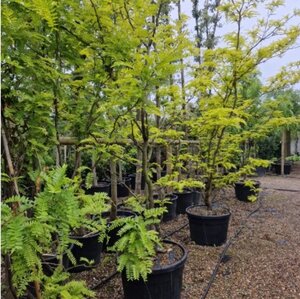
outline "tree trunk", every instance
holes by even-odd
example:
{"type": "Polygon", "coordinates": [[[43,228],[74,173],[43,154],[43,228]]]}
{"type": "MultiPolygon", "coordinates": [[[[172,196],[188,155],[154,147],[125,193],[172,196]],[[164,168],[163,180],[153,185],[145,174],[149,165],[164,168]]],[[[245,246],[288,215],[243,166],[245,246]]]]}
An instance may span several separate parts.
{"type": "Polygon", "coordinates": [[[152,182],[149,176],[148,171],[148,150],[149,148],[147,140],[146,142],[145,140],[142,146],[142,163],[143,175],[145,179],[146,187],[147,204],[149,208],[153,208],[154,207],[153,194],[153,187],[152,182]]]}
{"type": "Polygon", "coordinates": [[[285,147],[285,156],[288,157],[286,156],[291,156],[291,134],[290,130],[286,130],[286,134],[285,147]]]}
{"type": "Polygon", "coordinates": [[[281,142],[281,175],[284,175],[284,167],[286,154],[285,149],[286,145],[285,147],[286,139],[286,131],[285,127],[282,131],[281,142]]]}
{"type": "Polygon", "coordinates": [[[98,183],[98,181],[96,169],[96,164],[95,160],[96,160],[93,156],[92,158],[92,165],[93,181],[93,186],[96,186],[98,183]]]}
{"type": "Polygon", "coordinates": [[[81,155],[80,151],[76,150],[78,149],[76,147],[75,156],[74,171],[73,170],[72,178],[74,178],[76,174],[78,168],[80,167],[81,163],[81,155]]]}
{"type": "Polygon", "coordinates": [[[113,158],[111,158],[110,162],[110,166],[111,184],[111,204],[110,219],[111,221],[115,219],[116,219],[117,215],[117,164],[115,159],[113,158]]]}
{"type": "Polygon", "coordinates": [[[138,161],[136,165],[136,169],[135,184],[135,192],[137,195],[141,194],[141,190],[142,176],[142,162],[141,162],[143,158],[143,154],[140,148],[138,148],[137,153],[137,159],[138,161]]]}
{"type": "MultiPolygon", "coordinates": [[[[166,169],[167,175],[171,175],[172,173],[173,164],[172,161],[172,151],[173,149],[171,144],[170,144],[166,146],[166,169]]],[[[172,187],[168,187],[167,189],[167,193],[171,193],[173,192],[172,187]]]]}

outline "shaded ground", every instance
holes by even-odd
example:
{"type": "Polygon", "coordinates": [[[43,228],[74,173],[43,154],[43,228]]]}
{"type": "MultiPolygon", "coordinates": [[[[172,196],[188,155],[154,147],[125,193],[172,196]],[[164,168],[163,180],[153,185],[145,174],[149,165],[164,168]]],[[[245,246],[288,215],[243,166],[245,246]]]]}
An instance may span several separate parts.
{"type": "MultiPolygon", "coordinates": [[[[253,203],[246,203],[236,200],[233,188],[220,192],[216,199],[221,200],[229,206],[232,214],[227,238],[231,238],[244,222],[250,212],[260,206],[259,211],[251,216],[246,222],[244,229],[229,248],[226,258],[219,268],[216,278],[206,298],[213,299],[222,299],[247,298],[251,299],[300,298],[300,164],[294,166],[293,172],[288,176],[280,176],[270,175],[260,178],[262,190],[261,195],[261,201],[253,203]]],[[[188,225],[170,238],[185,245],[189,252],[188,259],[185,266],[182,294],[182,299],[192,299],[199,298],[203,295],[219,257],[225,245],[218,247],[205,247],[196,245],[190,241],[188,225]]],[[[83,273],[73,274],[73,278],[84,279],[91,288],[95,286],[115,272],[116,268],[116,257],[112,254],[104,254],[101,263],[98,268],[83,273]]],[[[103,299],[118,299],[123,298],[122,285],[120,275],[118,274],[105,284],[96,290],[96,298],[103,299]]],[[[163,225],[162,230],[162,236],[185,224],[187,220],[186,215],[181,215],[175,220],[163,225]]]]}

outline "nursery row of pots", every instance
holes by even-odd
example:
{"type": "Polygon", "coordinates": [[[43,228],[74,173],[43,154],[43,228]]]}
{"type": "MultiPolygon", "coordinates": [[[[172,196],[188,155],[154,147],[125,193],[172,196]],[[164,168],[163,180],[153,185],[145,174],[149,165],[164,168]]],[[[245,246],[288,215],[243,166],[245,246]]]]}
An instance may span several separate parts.
{"type": "MultiPolygon", "coordinates": [[[[278,175],[281,175],[281,163],[279,160],[278,162],[272,163],[269,169],[265,167],[257,167],[256,170],[256,174],[260,177],[265,175],[268,170],[269,170],[278,175]]],[[[290,161],[285,161],[284,166],[284,173],[285,175],[289,175],[291,173],[292,169],[292,162],[290,161]]]]}
{"type": "MultiPolygon", "coordinates": [[[[128,176],[123,178],[123,180],[118,182],[117,185],[117,195],[120,199],[120,197],[125,197],[129,196],[129,190],[135,190],[136,180],[136,174],[129,174],[128,176]]],[[[107,193],[110,197],[111,193],[111,186],[110,181],[105,180],[98,182],[98,184],[94,186],[93,186],[87,190],[87,194],[93,194],[96,192],[103,192],[107,193]]],[[[142,176],[141,181],[141,190],[145,190],[145,181],[144,176],[142,176]]],[[[157,181],[157,176],[154,172],[153,177],[153,182],[157,181]]],[[[161,173],[162,177],[166,175],[166,174],[165,170],[161,173]]]]}
{"type": "MultiPolygon", "coordinates": [[[[212,246],[219,246],[226,242],[229,222],[231,214],[229,210],[221,206],[215,205],[212,213],[208,211],[205,205],[201,204],[202,201],[200,192],[196,190],[184,190],[184,192],[171,194],[166,196],[168,200],[166,205],[167,209],[162,218],[162,221],[169,221],[175,218],[177,215],[186,213],[188,217],[191,238],[197,245],[212,246]]],[[[166,240],[162,241],[169,246],[175,247],[182,254],[174,260],[170,258],[170,263],[165,265],[155,265],[146,282],[142,279],[136,280],[127,280],[125,272],[122,275],[122,279],[124,294],[126,299],[141,298],[174,299],[180,299],[180,294],[184,265],[187,258],[187,250],[181,245],[171,241],[166,240]]],[[[78,241],[83,245],[71,244],[70,249],[76,261],[76,265],[72,264],[71,260],[65,254],[63,258],[63,264],[66,270],[70,272],[79,272],[91,269],[97,266],[101,261],[101,254],[110,250],[109,248],[119,239],[118,233],[120,227],[111,230],[107,229],[107,236],[101,243],[99,240],[100,233],[93,233],[82,236],[71,236],[71,239],[78,241]]],[[[236,195],[239,200],[248,201],[248,196],[255,194],[259,184],[255,183],[253,187],[245,186],[243,183],[239,182],[235,184],[236,195]]],[[[43,263],[45,274],[50,276],[58,264],[56,257],[48,254],[43,256],[43,263]]],[[[104,192],[109,193],[110,183],[103,183],[86,191],[87,193],[104,192]]],[[[137,216],[131,211],[118,209],[117,214],[117,218],[137,216]]],[[[109,219],[109,212],[102,213],[102,218],[109,219]]],[[[107,225],[108,227],[112,224],[108,221],[107,225]]],[[[156,195],[154,199],[159,199],[156,195]]]]}

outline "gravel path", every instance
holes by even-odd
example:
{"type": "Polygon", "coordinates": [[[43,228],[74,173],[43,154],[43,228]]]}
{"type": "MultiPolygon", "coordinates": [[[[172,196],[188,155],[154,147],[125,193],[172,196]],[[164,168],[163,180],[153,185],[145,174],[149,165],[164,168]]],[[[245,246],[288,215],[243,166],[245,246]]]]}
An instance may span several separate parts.
{"type": "Polygon", "coordinates": [[[300,298],[300,165],[295,165],[292,173],[288,176],[268,176],[260,178],[263,193],[262,208],[247,221],[247,226],[244,231],[229,250],[228,254],[230,258],[228,262],[223,264],[218,273],[216,280],[207,297],[212,299],[223,298],[300,298]],[[284,191],[283,189],[293,190],[291,191],[284,191]]]}

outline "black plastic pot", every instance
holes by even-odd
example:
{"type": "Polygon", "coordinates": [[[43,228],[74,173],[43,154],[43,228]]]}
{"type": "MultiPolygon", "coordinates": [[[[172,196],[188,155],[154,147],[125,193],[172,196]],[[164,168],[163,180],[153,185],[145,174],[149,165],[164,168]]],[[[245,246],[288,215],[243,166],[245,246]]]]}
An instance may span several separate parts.
{"type": "MultiPolygon", "coordinates": [[[[175,219],[177,215],[176,212],[177,204],[177,200],[178,196],[174,194],[170,194],[165,196],[170,202],[171,203],[166,204],[167,211],[163,214],[162,219],[163,222],[166,222],[175,219]]],[[[158,197],[157,195],[154,195],[154,200],[159,198],[158,197]]],[[[154,206],[158,206],[160,205],[156,205],[154,206]]]]}
{"type": "Polygon", "coordinates": [[[186,211],[189,220],[190,234],[191,238],[195,243],[199,245],[210,246],[219,246],[226,242],[227,236],[228,226],[231,213],[229,211],[228,214],[217,216],[205,216],[197,215],[193,214],[193,208],[199,206],[204,206],[202,205],[195,206],[187,207],[186,211]]]}
{"type": "Polygon", "coordinates": [[[91,269],[95,267],[100,263],[102,248],[102,243],[98,241],[100,233],[96,232],[86,236],[70,236],[70,238],[79,241],[82,245],[81,247],[75,244],[73,246],[71,250],[72,254],[73,254],[76,261],[76,265],[73,265],[71,261],[69,261],[69,267],[68,271],[72,273],[80,272],[91,269]],[[90,261],[91,263],[86,262],[81,260],[82,257],[90,261]]]}
{"type": "MultiPolygon", "coordinates": [[[[286,175],[290,174],[292,166],[292,164],[290,163],[285,163],[284,166],[284,174],[286,175]]],[[[275,163],[274,165],[273,163],[273,168],[276,174],[281,175],[281,164],[279,163],[275,163]]]]}
{"type": "Polygon", "coordinates": [[[147,282],[144,282],[142,279],[138,280],[128,281],[126,278],[126,274],[124,271],[122,274],[122,279],[124,294],[124,299],[180,299],[181,290],[184,265],[187,258],[187,253],[186,249],[179,244],[171,241],[163,241],[166,243],[173,244],[179,247],[182,251],[182,258],[178,261],[171,265],[163,266],[158,269],[153,269],[152,273],[148,275],[147,282]]]}
{"type": "MultiPolygon", "coordinates": [[[[131,180],[131,189],[134,190],[135,190],[136,176],[136,174],[129,174],[128,176],[131,180]]],[[[143,175],[142,174],[141,185],[141,190],[144,190],[145,188],[145,180],[143,175]]]]}
{"type": "Polygon", "coordinates": [[[129,196],[129,189],[131,185],[131,179],[132,178],[128,177],[124,179],[123,182],[119,182],[117,185],[117,194],[118,198],[121,197],[125,197],[129,196]]]}
{"type": "Polygon", "coordinates": [[[193,205],[197,205],[201,204],[202,198],[202,193],[199,191],[195,189],[194,191],[193,189],[193,205]]]}
{"type": "MultiPolygon", "coordinates": [[[[248,198],[251,196],[256,195],[257,195],[257,191],[255,190],[254,190],[248,186],[245,186],[244,182],[236,182],[235,185],[235,194],[238,200],[246,202],[250,202],[248,198]]],[[[254,187],[259,189],[260,183],[261,182],[255,181],[254,187]]]]}
{"type": "MultiPolygon", "coordinates": [[[[119,239],[118,233],[121,228],[122,227],[118,227],[112,230],[107,230],[107,234],[108,238],[105,238],[103,242],[102,252],[106,252],[108,251],[107,248],[113,246],[119,239]]],[[[118,210],[117,213],[117,217],[119,218],[130,217],[134,217],[135,215],[136,214],[130,211],[120,210],[118,210]]],[[[105,212],[101,214],[103,218],[109,218],[110,213],[109,212],[105,212]]],[[[111,222],[107,222],[107,223],[108,228],[111,224],[111,222]]]]}
{"type": "Polygon", "coordinates": [[[256,168],[256,173],[258,177],[262,177],[266,175],[267,168],[265,167],[260,167],[262,166],[256,168]]]}
{"type": "Polygon", "coordinates": [[[110,183],[106,182],[102,181],[104,182],[100,182],[96,185],[91,187],[92,188],[87,189],[85,193],[87,194],[91,194],[92,195],[99,192],[103,192],[108,194],[109,196],[110,194],[110,185],[111,187],[110,183]]]}
{"type": "MultiPolygon", "coordinates": [[[[43,272],[46,276],[50,276],[52,275],[59,264],[59,261],[56,254],[43,254],[42,257],[42,266],[43,272]]],[[[69,260],[67,256],[67,254],[63,254],[63,259],[62,264],[63,262],[63,267],[66,271],[68,269],[70,261],[69,260]]],[[[70,250],[71,248],[72,250],[73,245],[72,243],[70,250]]]]}
{"type": "Polygon", "coordinates": [[[179,214],[185,214],[186,210],[186,208],[192,205],[193,205],[194,197],[193,191],[189,190],[188,190],[181,193],[173,193],[178,196],[177,200],[177,204],[176,213],[179,214]]]}

